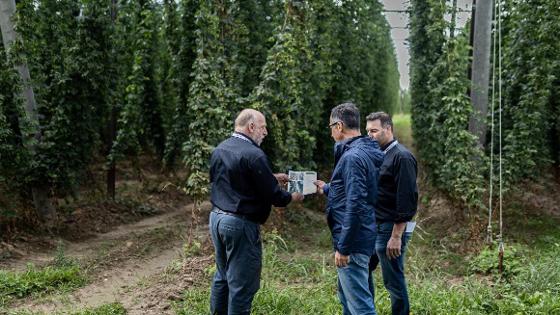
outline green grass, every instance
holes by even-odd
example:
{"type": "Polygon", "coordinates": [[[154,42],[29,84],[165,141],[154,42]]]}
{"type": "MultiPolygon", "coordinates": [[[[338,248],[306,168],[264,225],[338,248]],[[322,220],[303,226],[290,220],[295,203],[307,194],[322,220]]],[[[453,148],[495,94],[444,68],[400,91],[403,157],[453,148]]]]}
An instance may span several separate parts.
{"type": "MultiPolygon", "coordinates": [[[[70,312],[58,312],[54,314],[60,315],[64,315],[62,314],[69,315],[126,315],[127,312],[123,305],[119,303],[113,303],[109,304],[105,304],[101,306],[94,308],[88,308],[83,310],[70,312]]],[[[10,315],[44,315],[45,313],[40,312],[18,311],[19,312],[7,313],[10,315]]]]}
{"type": "Polygon", "coordinates": [[[40,269],[32,265],[28,265],[27,270],[20,272],[14,272],[0,271],[0,308],[15,298],[23,298],[33,294],[38,294],[58,292],[67,292],[81,286],[85,283],[85,277],[82,271],[78,265],[54,266],[49,266],[40,269]]]}
{"type": "MultiPolygon", "coordinates": [[[[407,275],[412,313],[441,315],[452,314],[560,314],[560,256],[560,235],[550,233],[546,243],[536,241],[540,246],[530,246],[513,239],[508,242],[505,259],[506,275],[501,277],[497,272],[497,252],[495,248],[483,249],[479,255],[468,259],[463,255],[439,249],[434,241],[436,237],[421,239],[415,237],[410,244],[407,260],[407,275]],[[464,267],[455,268],[460,259],[464,267]]],[[[264,234],[264,255],[261,287],[254,300],[252,314],[260,315],[291,314],[295,315],[314,314],[342,314],[336,291],[336,272],[333,264],[328,231],[321,216],[308,215],[300,210],[288,209],[286,213],[287,224],[281,232],[269,231],[264,234]]],[[[191,288],[184,292],[184,300],[174,306],[176,313],[183,315],[205,314],[209,312],[209,288],[211,279],[209,274],[205,285],[191,288]]],[[[389,296],[383,286],[379,270],[376,274],[376,307],[379,315],[391,314],[389,296]]],[[[542,225],[547,226],[547,222],[543,220],[542,225]]],[[[537,222],[533,228],[538,229],[537,222]]]]}
{"type": "Polygon", "coordinates": [[[108,304],[92,309],[88,309],[75,313],[71,314],[74,315],[124,315],[127,313],[124,307],[119,303],[111,303],[113,304],[108,304]]]}
{"type": "Polygon", "coordinates": [[[413,143],[411,128],[411,118],[410,114],[397,114],[392,117],[395,137],[403,144],[409,148],[411,148],[413,143]]]}
{"type": "Polygon", "coordinates": [[[26,270],[21,272],[16,272],[0,270],[0,312],[15,299],[20,299],[32,295],[41,295],[51,293],[69,292],[79,287],[83,286],[86,282],[86,275],[76,260],[65,255],[62,243],[59,243],[57,249],[56,254],[51,264],[40,269],[32,264],[28,264],[26,270]]]}

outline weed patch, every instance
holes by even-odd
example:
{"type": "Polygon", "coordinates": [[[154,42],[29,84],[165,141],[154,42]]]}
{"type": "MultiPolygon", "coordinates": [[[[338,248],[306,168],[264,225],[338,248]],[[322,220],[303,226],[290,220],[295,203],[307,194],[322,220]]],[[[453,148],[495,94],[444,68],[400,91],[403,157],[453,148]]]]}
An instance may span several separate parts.
{"type": "MultiPolygon", "coordinates": [[[[472,259],[449,250],[442,251],[428,238],[422,240],[413,238],[407,254],[407,277],[412,314],[442,315],[499,314],[509,315],[526,314],[560,314],[560,259],[557,254],[560,241],[553,236],[547,242],[547,246],[535,248],[510,240],[506,248],[504,262],[505,274],[499,275],[496,248],[485,248],[472,259]],[[454,266],[461,264],[465,266],[453,273],[454,266]]],[[[337,296],[337,277],[333,261],[331,245],[326,236],[324,223],[320,216],[310,216],[301,211],[288,208],[285,216],[289,221],[283,231],[272,230],[263,234],[264,249],[261,287],[253,302],[252,315],[285,315],[327,314],[342,315],[342,309],[337,296]]],[[[210,268],[205,284],[190,288],[184,292],[182,301],[173,305],[176,313],[182,315],[197,315],[209,313],[211,273],[215,268],[210,268]]],[[[391,305],[388,293],[384,287],[379,269],[375,275],[375,305],[379,315],[391,315],[391,305]]]]}
{"type": "Polygon", "coordinates": [[[26,270],[22,272],[18,272],[0,271],[0,308],[6,305],[15,298],[23,298],[33,294],[40,294],[58,292],[66,292],[84,285],[86,281],[85,275],[76,261],[66,257],[59,246],[53,265],[42,268],[38,268],[32,264],[28,265],[26,270]]]}

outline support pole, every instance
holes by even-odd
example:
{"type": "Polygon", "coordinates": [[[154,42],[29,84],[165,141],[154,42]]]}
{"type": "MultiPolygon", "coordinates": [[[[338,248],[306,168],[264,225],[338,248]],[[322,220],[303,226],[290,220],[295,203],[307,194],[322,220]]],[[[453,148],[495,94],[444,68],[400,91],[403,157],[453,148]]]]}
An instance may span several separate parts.
{"type": "Polygon", "coordinates": [[[474,24],[472,74],[471,97],[475,112],[471,118],[469,124],[469,131],[478,138],[478,144],[483,148],[486,143],[486,118],[488,110],[488,100],[490,67],[490,55],[492,16],[493,0],[477,0],[476,4],[474,24]]]}
{"type": "MultiPolygon", "coordinates": [[[[36,145],[41,142],[42,137],[38,112],[38,108],[33,89],[28,65],[24,62],[19,62],[15,61],[13,66],[17,71],[22,84],[21,95],[25,103],[24,108],[27,122],[32,126],[29,134],[24,135],[23,145],[31,154],[35,159],[36,149],[36,145]]],[[[10,60],[11,56],[11,49],[14,43],[18,40],[19,34],[17,33],[12,19],[16,12],[16,4],[15,0],[0,0],[0,29],[6,54],[10,60]]],[[[31,192],[35,208],[39,216],[43,221],[48,229],[50,228],[56,215],[56,211],[52,205],[49,198],[50,194],[48,185],[43,183],[32,183],[29,188],[31,192]]]]}

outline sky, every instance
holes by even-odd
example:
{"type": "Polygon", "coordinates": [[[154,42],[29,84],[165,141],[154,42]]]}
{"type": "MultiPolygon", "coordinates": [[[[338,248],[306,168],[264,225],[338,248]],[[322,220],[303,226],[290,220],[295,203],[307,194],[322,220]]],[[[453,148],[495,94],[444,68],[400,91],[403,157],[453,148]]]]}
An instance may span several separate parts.
{"type": "MultiPolygon", "coordinates": [[[[409,19],[407,13],[398,13],[386,12],[386,17],[392,28],[391,33],[396,50],[400,77],[400,83],[401,89],[408,89],[409,85],[409,73],[408,66],[410,57],[408,49],[407,40],[409,33],[409,29],[400,29],[407,27],[409,19]]],[[[386,10],[406,10],[409,5],[409,0],[381,0],[386,10]]],[[[470,13],[459,12],[457,17],[458,27],[463,27],[468,19],[470,18],[470,13]]],[[[458,0],[458,8],[470,10],[472,5],[472,0],[458,0]]]]}

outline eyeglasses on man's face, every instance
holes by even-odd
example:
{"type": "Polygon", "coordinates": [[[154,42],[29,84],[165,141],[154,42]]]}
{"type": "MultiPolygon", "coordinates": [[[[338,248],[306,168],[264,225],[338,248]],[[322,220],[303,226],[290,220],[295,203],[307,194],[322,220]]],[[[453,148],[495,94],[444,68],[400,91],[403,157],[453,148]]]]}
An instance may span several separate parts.
{"type": "Polygon", "coordinates": [[[328,128],[331,129],[337,124],[340,123],[342,124],[342,121],[337,121],[335,122],[334,122],[328,125],[328,128]]]}

